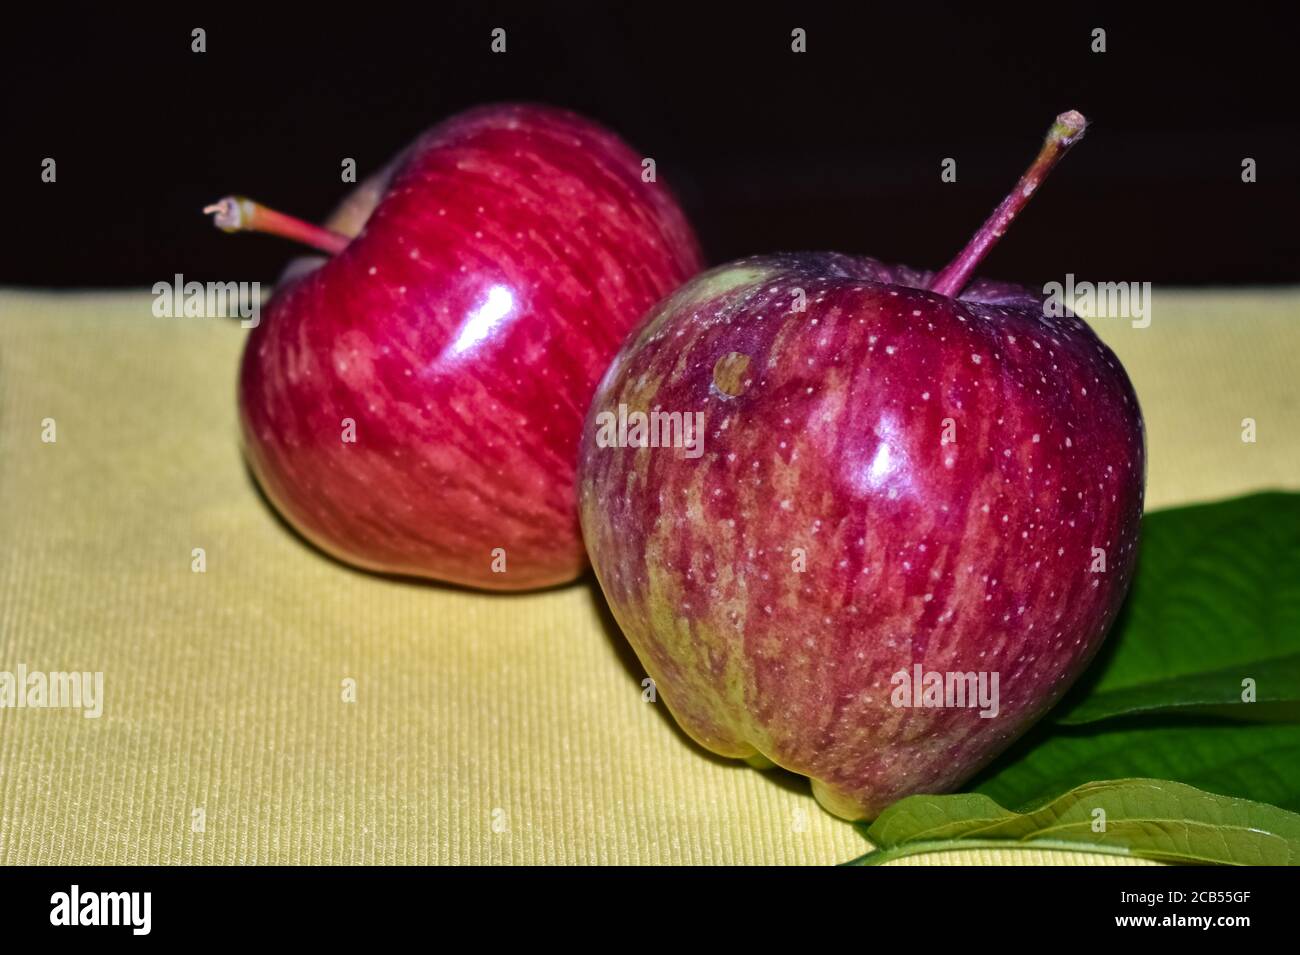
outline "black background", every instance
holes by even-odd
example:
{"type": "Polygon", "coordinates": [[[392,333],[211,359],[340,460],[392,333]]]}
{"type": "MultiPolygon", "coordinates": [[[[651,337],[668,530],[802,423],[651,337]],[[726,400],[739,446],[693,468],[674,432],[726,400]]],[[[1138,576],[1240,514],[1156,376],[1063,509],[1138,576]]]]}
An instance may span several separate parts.
{"type": "MultiPolygon", "coordinates": [[[[861,869],[737,867],[724,873],[683,867],[506,869],[458,867],[453,871],[426,867],[44,867],[0,868],[0,910],[6,945],[32,940],[26,950],[110,949],[156,945],[173,951],[196,940],[245,948],[255,943],[286,942],[299,951],[336,951],[342,946],[372,950],[397,933],[427,936],[448,926],[485,927],[495,945],[511,950],[532,950],[547,925],[559,932],[573,927],[590,937],[616,937],[643,923],[630,916],[630,900],[674,895],[691,901],[705,898],[721,912],[753,912],[755,896],[780,897],[782,908],[801,913],[851,913],[869,898],[874,922],[831,916],[819,921],[816,940],[839,946],[865,948],[864,937],[917,936],[919,949],[956,948],[989,934],[992,913],[1009,913],[997,926],[1026,938],[1135,939],[1168,936],[1184,948],[1189,937],[1208,935],[1230,951],[1279,935],[1293,924],[1293,871],[1285,867],[1054,867],[1046,878],[1037,867],[982,867],[922,866],[861,869]],[[75,884],[83,891],[151,891],[151,935],[138,937],[125,927],[52,927],[50,896],[75,884]],[[1116,927],[1116,916],[1249,916],[1249,927],[1171,928],[1116,927]],[[1191,903],[1195,892],[1250,893],[1244,902],[1191,903]],[[1168,895],[1183,892],[1183,903],[1122,902],[1122,893],[1168,895]]],[[[737,945],[734,918],[692,918],[691,937],[703,947],[725,950],[737,945]]],[[[682,921],[663,905],[643,924],[660,932],[682,921]]],[[[782,930],[769,918],[761,927],[769,938],[782,930]]]]}
{"type": "Polygon", "coordinates": [[[235,191],[304,217],[320,219],[341,199],[340,162],[355,157],[361,178],[378,168],[422,129],[469,105],[525,98],[574,108],[612,127],[657,162],[659,174],[678,191],[713,263],[751,253],[806,248],[859,252],[920,267],[939,267],[957,251],[1027,164],[1055,113],[1078,107],[1094,124],[981,271],[1032,285],[1073,272],[1081,278],[1198,284],[1296,281],[1300,257],[1300,149],[1294,32],[1276,7],[1052,10],[1002,12],[990,5],[548,4],[421,3],[407,7],[344,3],[310,5],[295,14],[272,7],[212,6],[146,13],[128,7],[44,8],[9,21],[0,42],[6,224],[0,284],[63,287],[146,286],[180,272],[195,280],[272,280],[295,250],[274,237],[221,235],[199,211],[206,202],[235,191]],[[490,30],[507,29],[508,53],[490,53],[490,30]],[[790,30],[807,29],[808,53],[791,53],[790,30]],[[1258,183],[1241,183],[1242,158],[1258,160],[1258,183]],[[957,159],[958,183],[939,181],[944,157],[957,159]],[[1107,29],[1107,53],[1090,52],[1092,28],[1107,29]],[[207,30],[207,53],[191,53],[190,30],[207,30]],[[40,182],[41,160],[57,159],[57,183],[40,182]]]}

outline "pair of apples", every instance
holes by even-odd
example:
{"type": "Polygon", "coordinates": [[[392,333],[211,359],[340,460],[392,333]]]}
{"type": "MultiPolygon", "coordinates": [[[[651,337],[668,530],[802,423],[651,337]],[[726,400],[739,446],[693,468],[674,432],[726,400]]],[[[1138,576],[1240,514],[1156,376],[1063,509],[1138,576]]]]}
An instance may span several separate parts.
{"type": "Polygon", "coordinates": [[[1040,717],[1089,662],[1119,609],[1133,570],[1144,484],[1144,432],[1136,396],[1118,360],[1077,317],[1047,315],[1042,296],[1022,287],[971,280],[977,265],[1085,125],[1074,111],[1058,117],[1038,158],[953,264],[936,274],[835,253],[758,256],[705,272],[692,228],[665,187],[643,173],[643,160],[612,133],[571,113],[526,104],[475,109],[436,126],[352,195],[322,228],[235,198],[211,207],[223,228],[268,231],[302,240],[331,255],[294,263],[246,345],[238,394],[247,459],[270,500],[301,533],[329,553],[362,568],[504,591],[570,582],[591,562],[617,620],[681,726],[709,751],[807,774],[822,805],[843,818],[869,818],[901,796],[957,787],[1040,717]],[[703,422],[696,449],[597,439],[602,415],[659,413],[703,422]]]}

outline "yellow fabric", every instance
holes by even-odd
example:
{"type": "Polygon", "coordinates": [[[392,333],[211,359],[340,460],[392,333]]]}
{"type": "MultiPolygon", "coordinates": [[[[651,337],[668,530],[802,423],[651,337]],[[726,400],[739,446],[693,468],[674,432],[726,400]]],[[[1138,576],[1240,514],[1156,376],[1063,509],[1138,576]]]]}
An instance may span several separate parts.
{"type": "MultiPolygon", "coordinates": [[[[231,320],[154,318],[148,294],[0,294],[0,670],[104,670],[106,703],[100,720],[67,710],[0,710],[0,863],[833,863],[868,849],[854,829],[818,810],[804,781],[709,757],[676,732],[662,704],[641,702],[640,671],[590,582],[534,596],[490,596],[371,577],[324,558],[290,533],[259,498],[238,454],[234,396],[237,359],[246,333],[231,320]],[[206,573],[190,569],[196,546],[206,549],[206,573]],[[45,418],[55,419],[57,442],[40,441],[45,418]],[[341,701],[347,678],[356,680],[356,703],[341,701]],[[193,832],[196,808],[204,810],[203,832],[193,832]]],[[[1300,291],[1199,292],[1157,289],[1149,329],[1113,319],[1095,321],[1134,378],[1149,423],[1149,505],[1156,507],[1300,482],[1297,376],[1300,291]],[[1241,421],[1257,420],[1257,443],[1242,443],[1241,421]]],[[[1111,857],[979,852],[934,856],[917,862],[1116,862],[1111,857]]]]}

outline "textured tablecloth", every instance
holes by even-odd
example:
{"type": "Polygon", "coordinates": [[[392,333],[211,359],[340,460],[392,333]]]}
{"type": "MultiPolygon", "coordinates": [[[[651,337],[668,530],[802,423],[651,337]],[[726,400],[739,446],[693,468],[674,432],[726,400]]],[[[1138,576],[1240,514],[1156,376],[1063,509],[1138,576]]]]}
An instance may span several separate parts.
{"type": "MultiPolygon", "coordinates": [[[[0,863],[833,863],[868,849],[855,829],[819,810],[802,780],[712,758],[677,732],[663,705],[641,701],[640,670],[590,581],[541,595],[493,596],[378,578],[342,566],[305,545],[264,505],[239,457],[234,395],[237,358],[247,332],[232,320],[155,318],[146,293],[44,294],[0,291],[0,670],[104,671],[104,712],[97,720],[68,709],[0,709],[0,863]],[[192,572],[192,550],[206,552],[206,573],[192,572]],[[54,418],[57,441],[41,441],[46,418],[54,418]],[[343,702],[344,680],[356,680],[356,702],[343,702]]],[[[1160,507],[1264,488],[1300,486],[1300,289],[1226,292],[1156,289],[1149,329],[1116,318],[1093,321],[1131,373],[1149,425],[1149,507],[1160,507]],[[1242,442],[1242,418],[1257,421],[1257,442],[1242,442]]],[[[920,858],[918,862],[1052,861],[1115,862],[1110,856],[977,852],[920,858]]]]}

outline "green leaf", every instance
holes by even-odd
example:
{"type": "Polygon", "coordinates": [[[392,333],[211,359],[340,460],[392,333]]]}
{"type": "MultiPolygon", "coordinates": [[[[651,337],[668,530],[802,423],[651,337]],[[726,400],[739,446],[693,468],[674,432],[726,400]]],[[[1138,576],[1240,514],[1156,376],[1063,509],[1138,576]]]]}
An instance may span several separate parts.
{"type": "Polygon", "coordinates": [[[850,864],[870,865],[913,854],[980,848],[1060,849],[1083,852],[1115,854],[1165,861],[1206,864],[1277,865],[1300,863],[1300,816],[1265,804],[1203,792],[1189,786],[1165,780],[1135,778],[1088,783],[1024,812],[1010,812],[986,795],[912,796],[892,805],[864,833],[877,849],[850,864]],[[1094,831],[1104,817],[1104,831],[1094,831]]]}
{"type": "Polygon", "coordinates": [[[1140,717],[1070,728],[1043,721],[971,781],[969,788],[1009,806],[1024,806],[1096,779],[1131,777],[1164,778],[1220,794],[1269,803],[1293,811],[1300,811],[1300,723],[1246,723],[1205,718],[1140,717]]]}
{"type": "Polygon", "coordinates": [[[1052,715],[1059,724],[1077,725],[1137,714],[1217,715],[1250,720],[1295,720],[1300,713],[1300,494],[1264,493],[1217,503],[1154,512],[1144,516],[1138,566],[1128,601],[1096,663],[1052,715]],[[1244,680],[1253,680],[1256,702],[1242,702],[1244,680]]]}
{"type": "Polygon", "coordinates": [[[1164,679],[1152,679],[1136,685],[1091,694],[1054,719],[1064,725],[1080,725],[1121,716],[1156,713],[1220,716],[1231,719],[1281,721],[1295,720],[1300,714],[1300,652],[1281,657],[1244,663],[1221,669],[1164,679]],[[1242,679],[1254,680],[1256,700],[1248,704],[1242,701],[1242,679]]]}

